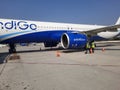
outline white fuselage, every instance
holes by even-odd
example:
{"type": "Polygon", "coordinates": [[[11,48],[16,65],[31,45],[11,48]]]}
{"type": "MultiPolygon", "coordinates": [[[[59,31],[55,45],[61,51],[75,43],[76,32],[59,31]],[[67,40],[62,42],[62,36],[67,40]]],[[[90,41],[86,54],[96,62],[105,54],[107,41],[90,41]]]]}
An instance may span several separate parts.
{"type": "MultiPolygon", "coordinates": [[[[60,31],[62,30],[80,32],[84,31],[88,31],[94,29],[105,27],[106,26],[98,25],[93,25],[77,24],[61,23],[46,22],[32,21],[22,20],[6,19],[0,19],[0,41],[6,40],[12,38],[16,36],[23,35],[34,32],[40,32],[55,31],[60,31]]],[[[98,36],[105,38],[111,38],[117,35],[118,34],[120,33],[118,32],[102,32],[97,34],[100,35],[98,36]]]]}

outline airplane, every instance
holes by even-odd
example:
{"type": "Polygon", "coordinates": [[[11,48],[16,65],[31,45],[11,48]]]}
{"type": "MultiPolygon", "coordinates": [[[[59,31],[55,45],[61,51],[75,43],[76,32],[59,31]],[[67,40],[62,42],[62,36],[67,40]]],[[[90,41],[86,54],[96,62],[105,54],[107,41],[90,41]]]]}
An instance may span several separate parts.
{"type": "Polygon", "coordinates": [[[84,48],[88,40],[98,38],[99,37],[103,39],[103,38],[108,39],[115,37],[120,34],[120,16],[119,18],[115,25],[106,26],[100,25],[96,25],[78,24],[65,23],[49,22],[34,21],[24,20],[6,19],[0,19],[0,44],[8,44],[9,46],[9,53],[15,53],[16,51],[16,44],[19,43],[29,43],[33,42],[40,43],[40,42],[45,44],[43,45],[46,47],[52,47],[57,46],[58,43],[62,43],[61,44],[64,49],[71,49],[80,48],[84,48]],[[92,37],[96,36],[93,38],[92,37]],[[97,38],[96,37],[97,36],[97,38]]]}

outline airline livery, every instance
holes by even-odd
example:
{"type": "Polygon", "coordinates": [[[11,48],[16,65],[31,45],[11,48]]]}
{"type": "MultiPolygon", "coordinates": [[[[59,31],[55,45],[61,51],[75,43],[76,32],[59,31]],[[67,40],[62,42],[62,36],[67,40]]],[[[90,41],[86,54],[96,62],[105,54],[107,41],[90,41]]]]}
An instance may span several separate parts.
{"type": "Polygon", "coordinates": [[[103,39],[103,38],[108,39],[118,36],[120,33],[119,29],[120,27],[120,18],[119,18],[115,25],[108,26],[96,25],[75,24],[63,23],[44,22],[34,21],[21,20],[7,19],[0,19],[0,44],[9,44],[10,50],[9,48],[9,53],[15,53],[16,51],[15,44],[18,43],[27,43],[34,42],[38,43],[40,42],[44,43],[44,46],[47,47],[52,47],[57,46],[57,44],[61,42],[61,44],[64,49],[81,48],[85,47],[86,43],[88,40],[92,40],[103,39]]]}

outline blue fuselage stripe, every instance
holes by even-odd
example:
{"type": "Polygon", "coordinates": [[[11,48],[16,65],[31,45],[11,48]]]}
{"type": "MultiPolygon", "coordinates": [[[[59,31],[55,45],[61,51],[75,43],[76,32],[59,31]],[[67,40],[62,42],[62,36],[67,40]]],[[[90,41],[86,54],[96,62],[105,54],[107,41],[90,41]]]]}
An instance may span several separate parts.
{"type": "MultiPolygon", "coordinates": [[[[68,32],[66,30],[60,31],[62,30],[58,31],[49,31],[37,32],[29,33],[21,35],[16,36],[11,38],[9,38],[5,40],[1,41],[1,43],[18,43],[33,42],[54,42],[52,41],[56,42],[60,42],[61,35],[66,32],[68,32]]],[[[6,35],[3,37],[7,37],[6,36],[8,37],[10,35],[6,35]]]]}
{"type": "MultiPolygon", "coordinates": [[[[21,32],[17,32],[9,34],[6,34],[2,36],[0,36],[0,39],[3,39],[0,43],[6,44],[11,43],[22,43],[37,42],[56,42],[56,43],[60,42],[61,37],[63,34],[64,33],[68,32],[72,32],[74,31],[62,30],[55,30],[57,31],[53,30],[55,31],[47,31],[33,32],[27,31],[21,32]],[[5,37],[5,41],[4,39],[5,37]]],[[[103,40],[105,39],[99,36],[94,36],[89,39],[91,40],[103,40]]]]}

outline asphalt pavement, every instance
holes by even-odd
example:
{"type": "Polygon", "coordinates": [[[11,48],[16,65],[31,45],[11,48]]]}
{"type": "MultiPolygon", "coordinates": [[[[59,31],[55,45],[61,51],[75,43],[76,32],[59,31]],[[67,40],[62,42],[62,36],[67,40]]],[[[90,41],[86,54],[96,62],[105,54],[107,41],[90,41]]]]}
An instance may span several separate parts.
{"type": "MultiPolygon", "coordinates": [[[[20,59],[10,60],[9,60],[7,51],[8,47],[0,48],[0,62],[1,60],[0,69],[0,90],[120,90],[120,46],[119,44],[115,45],[106,45],[108,44],[101,45],[101,44],[96,48],[95,53],[89,54],[85,54],[85,51],[81,50],[65,50],[54,48],[48,48],[46,49],[42,46],[40,51],[40,46],[28,46],[20,47],[22,46],[17,47],[18,54],[14,54],[20,56],[20,59]],[[103,50],[104,47],[104,52],[103,50]],[[6,61],[7,58],[7,63],[6,61]]],[[[9,56],[13,56],[13,53],[12,55],[9,56]]]]}

